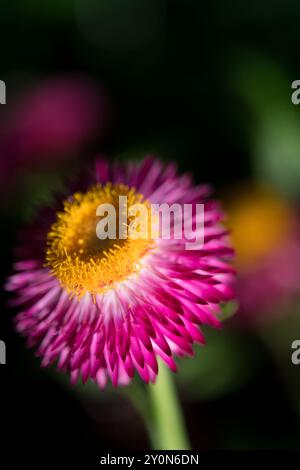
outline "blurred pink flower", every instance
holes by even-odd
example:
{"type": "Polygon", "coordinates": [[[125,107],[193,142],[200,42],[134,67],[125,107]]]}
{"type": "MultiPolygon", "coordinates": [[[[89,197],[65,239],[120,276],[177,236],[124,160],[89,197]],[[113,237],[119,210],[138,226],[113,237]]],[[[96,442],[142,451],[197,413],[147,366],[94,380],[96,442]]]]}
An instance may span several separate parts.
{"type": "Polygon", "coordinates": [[[111,121],[111,109],[108,97],[104,90],[92,81],[86,78],[74,76],[60,76],[62,77],[49,78],[31,89],[23,91],[18,100],[11,107],[7,104],[8,109],[3,117],[1,125],[0,148],[0,163],[3,180],[14,176],[15,172],[30,168],[39,168],[78,155],[82,147],[94,138],[101,140],[104,136],[111,121]]]}
{"type": "Polygon", "coordinates": [[[228,206],[229,218],[229,226],[232,231],[234,245],[237,255],[236,261],[238,272],[238,277],[236,289],[240,304],[239,313],[234,321],[247,325],[265,324],[284,314],[293,302],[300,299],[300,217],[295,208],[270,189],[254,187],[250,187],[232,195],[232,204],[228,206]]]}
{"type": "Polygon", "coordinates": [[[253,321],[258,322],[265,323],[282,314],[293,301],[300,300],[300,229],[294,237],[285,241],[281,248],[271,254],[260,264],[246,273],[241,273],[239,277],[237,288],[237,294],[240,300],[240,312],[239,319],[249,322],[253,321]]]}

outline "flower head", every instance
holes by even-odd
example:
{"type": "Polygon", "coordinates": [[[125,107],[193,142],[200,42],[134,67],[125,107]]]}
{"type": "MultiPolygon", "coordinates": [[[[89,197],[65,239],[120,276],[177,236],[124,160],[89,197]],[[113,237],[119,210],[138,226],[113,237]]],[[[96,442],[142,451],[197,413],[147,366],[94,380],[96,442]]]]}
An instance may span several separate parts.
{"type": "MultiPolygon", "coordinates": [[[[158,372],[157,356],[161,358],[172,370],[176,370],[174,355],[193,355],[192,343],[205,343],[200,325],[220,326],[218,315],[221,303],[231,299],[234,295],[230,286],[233,270],[228,261],[233,252],[228,244],[227,233],[221,223],[223,215],[216,203],[208,199],[209,189],[205,186],[193,186],[189,175],[179,176],[173,164],[165,165],[156,160],[148,157],[140,163],[118,164],[109,165],[103,160],[97,162],[94,180],[87,191],[75,193],[64,201],[62,209],[42,218],[46,223],[30,233],[30,241],[24,241],[18,251],[19,260],[14,266],[16,273],[9,278],[7,288],[15,293],[14,304],[22,308],[16,319],[17,330],[28,338],[28,344],[37,348],[37,354],[42,357],[42,365],[47,366],[56,361],[59,369],[70,372],[73,383],[81,376],[84,383],[90,377],[103,389],[109,378],[115,386],[129,384],[136,370],[145,382],[154,381],[158,372]],[[184,237],[179,238],[172,236],[168,239],[160,237],[123,237],[119,235],[114,239],[98,239],[97,234],[97,207],[101,204],[110,204],[119,216],[120,208],[118,201],[120,196],[127,197],[128,204],[138,204],[147,216],[150,212],[150,204],[204,204],[204,242],[191,250],[186,249],[184,237]]],[[[124,227],[130,225],[132,219],[128,215],[123,222],[124,227]]],[[[178,221],[175,212],[171,223],[173,230],[178,221]]]]}
{"type": "Polygon", "coordinates": [[[238,272],[236,288],[240,306],[235,322],[245,326],[254,326],[267,324],[286,312],[290,307],[300,296],[300,232],[299,215],[296,209],[273,190],[263,187],[250,185],[232,196],[233,203],[228,205],[229,220],[229,226],[233,234],[233,241],[237,252],[236,261],[238,272]]]}
{"type": "Polygon", "coordinates": [[[78,155],[90,140],[94,138],[103,139],[109,129],[112,118],[112,111],[109,97],[104,89],[83,76],[71,75],[51,77],[21,92],[17,100],[9,106],[5,121],[1,120],[0,149],[0,191],[15,180],[17,175],[28,169],[43,169],[65,162],[71,156],[78,155]]]}

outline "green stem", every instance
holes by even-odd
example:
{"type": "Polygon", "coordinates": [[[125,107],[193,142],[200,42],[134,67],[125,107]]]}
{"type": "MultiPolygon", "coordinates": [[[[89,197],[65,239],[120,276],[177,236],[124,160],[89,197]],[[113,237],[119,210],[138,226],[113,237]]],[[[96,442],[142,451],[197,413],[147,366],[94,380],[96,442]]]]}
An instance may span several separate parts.
{"type": "Polygon", "coordinates": [[[149,385],[149,392],[152,410],[152,421],[148,426],[152,443],[154,449],[161,450],[189,450],[190,446],[185,427],[184,420],[179,401],[177,396],[176,389],[171,373],[166,366],[160,363],[160,366],[157,381],[154,385],[149,385]]]}

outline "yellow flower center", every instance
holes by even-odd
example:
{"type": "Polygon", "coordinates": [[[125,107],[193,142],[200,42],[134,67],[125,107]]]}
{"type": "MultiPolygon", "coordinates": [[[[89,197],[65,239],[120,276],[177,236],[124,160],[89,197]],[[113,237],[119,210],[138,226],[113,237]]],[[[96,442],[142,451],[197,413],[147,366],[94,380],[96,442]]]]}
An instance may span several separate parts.
{"type": "Polygon", "coordinates": [[[285,201],[269,190],[264,188],[250,188],[239,193],[234,202],[229,209],[228,225],[232,231],[233,244],[237,253],[237,264],[240,269],[250,268],[255,265],[279,247],[289,237],[293,230],[294,224],[294,215],[292,210],[285,201]]]}
{"type": "MultiPolygon", "coordinates": [[[[95,295],[115,287],[120,283],[139,271],[143,257],[154,245],[151,235],[151,209],[149,203],[143,199],[142,195],[124,185],[112,185],[108,183],[104,186],[98,185],[92,187],[87,193],[75,193],[72,197],[65,201],[63,211],[57,213],[57,220],[52,226],[47,236],[46,265],[70,294],[82,297],[86,292],[95,295]],[[104,214],[98,215],[97,208],[103,204],[109,204],[115,209],[116,237],[112,238],[100,239],[96,231],[98,222],[104,221],[104,214]],[[145,222],[148,229],[145,236],[135,237],[126,234],[128,228],[133,222],[134,217],[128,214],[128,208],[138,204],[147,211],[141,211],[147,219],[145,222]],[[127,200],[126,210],[124,213],[124,206],[120,204],[120,196],[126,196],[127,200]],[[122,218],[119,217],[122,212],[122,218]]],[[[142,229],[138,226],[136,232],[142,229]]]]}

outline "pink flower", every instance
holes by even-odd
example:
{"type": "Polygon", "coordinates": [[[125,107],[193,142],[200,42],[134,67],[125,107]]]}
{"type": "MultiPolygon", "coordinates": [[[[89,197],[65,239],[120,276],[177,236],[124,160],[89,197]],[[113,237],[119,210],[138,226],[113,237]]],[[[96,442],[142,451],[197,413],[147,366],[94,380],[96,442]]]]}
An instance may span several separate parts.
{"type": "Polygon", "coordinates": [[[1,186],[6,185],[17,173],[23,170],[41,168],[77,155],[86,144],[97,135],[98,140],[103,138],[110,124],[111,118],[111,109],[108,97],[104,90],[93,82],[83,77],[77,76],[58,76],[46,80],[24,91],[15,103],[6,105],[1,124],[0,151],[1,186]]]}
{"type": "Polygon", "coordinates": [[[249,185],[231,196],[232,202],[228,205],[229,221],[229,226],[232,231],[234,244],[236,251],[237,277],[236,290],[240,305],[239,312],[233,322],[245,326],[254,326],[267,324],[285,313],[295,301],[300,298],[300,220],[297,210],[272,189],[259,186],[249,185]]]}
{"type": "Polygon", "coordinates": [[[94,185],[86,193],[76,193],[65,201],[63,210],[49,218],[44,214],[40,221],[47,221],[46,226],[30,232],[30,240],[17,249],[19,258],[14,267],[16,273],[9,278],[7,288],[17,296],[12,303],[21,309],[16,318],[17,330],[28,338],[28,346],[37,348],[37,354],[42,357],[42,365],[47,366],[56,361],[59,369],[70,372],[73,384],[81,374],[83,383],[90,377],[103,389],[110,378],[114,386],[129,384],[136,370],[145,382],[154,381],[158,372],[157,356],[161,358],[172,370],[176,370],[174,355],[193,355],[193,343],[204,343],[201,325],[219,326],[220,304],[235,296],[230,286],[233,270],[228,260],[233,250],[228,246],[227,233],[220,223],[223,216],[217,204],[208,199],[208,188],[204,186],[193,186],[189,175],[179,176],[173,163],[166,166],[156,160],[148,157],[140,163],[116,164],[109,165],[106,161],[97,161],[94,185]],[[146,206],[150,203],[187,204],[205,203],[204,245],[195,250],[185,250],[185,239],[125,240],[116,239],[110,246],[95,237],[96,218],[95,207],[101,202],[112,202],[120,194],[126,194],[133,202],[138,201],[146,206]]]}
{"type": "Polygon", "coordinates": [[[241,323],[250,325],[259,324],[266,324],[283,315],[294,302],[300,299],[300,230],[298,230],[284,242],[281,247],[271,253],[261,262],[255,266],[251,267],[247,272],[241,272],[239,276],[236,288],[240,302],[240,311],[237,317],[241,323]]]}

